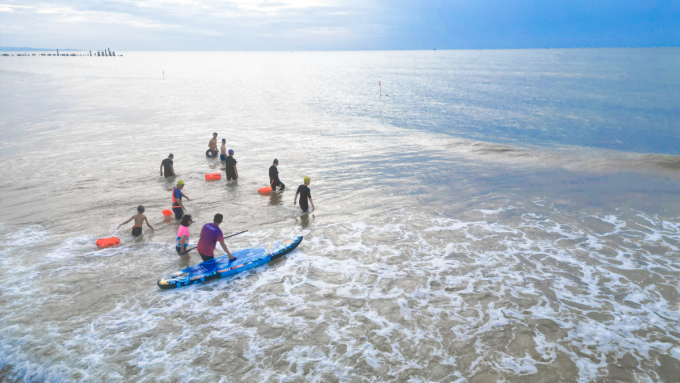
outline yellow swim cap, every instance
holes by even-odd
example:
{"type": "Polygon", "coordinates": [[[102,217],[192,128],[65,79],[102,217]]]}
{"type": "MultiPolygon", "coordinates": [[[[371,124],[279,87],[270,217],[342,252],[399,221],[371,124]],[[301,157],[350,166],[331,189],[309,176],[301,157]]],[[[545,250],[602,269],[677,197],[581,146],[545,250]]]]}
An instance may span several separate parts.
{"type": "Polygon", "coordinates": [[[184,181],[183,180],[179,180],[177,183],[178,186],[180,186],[184,185],[184,181]]]}
{"type": "Polygon", "coordinates": [[[310,178],[309,176],[305,176],[304,179],[304,183],[308,183],[310,182],[310,178]]]}

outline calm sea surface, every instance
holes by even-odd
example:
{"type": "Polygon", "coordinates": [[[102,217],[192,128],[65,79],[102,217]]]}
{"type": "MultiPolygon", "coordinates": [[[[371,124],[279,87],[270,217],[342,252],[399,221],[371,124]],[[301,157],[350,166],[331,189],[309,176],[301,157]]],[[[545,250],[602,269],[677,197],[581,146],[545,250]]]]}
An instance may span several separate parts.
{"type": "Polygon", "coordinates": [[[124,57],[0,57],[0,380],[34,382],[304,382],[675,382],[680,374],[680,49],[590,49],[580,50],[170,53],[122,52],[124,57]],[[228,279],[172,291],[158,290],[157,279],[201,260],[197,253],[181,261],[173,250],[177,221],[164,222],[161,211],[170,207],[172,185],[180,178],[186,182],[187,206],[195,221],[190,240],[195,245],[201,227],[217,213],[224,214],[223,232],[250,231],[227,242],[232,251],[293,235],[305,235],[299,249],[267,266],[228,279]],[[220,162],[203,155],[213,131],[237,153],[239,181],[206,182],[203,175],[224,170],[220,162]],[[135,239],[117,226],[134,214],[141,203],[154,229],[135,239]],[[303,177],[309,175],[316,211],[302,217],[292,198],[303,177]],[[259,196],[257,189],[268,184],[267,168],[276,157],[286,190],[271,196],[259,196]],[[178,179],[165,179],[158,174],[160,162],[173,152],[178,179]],[[120,236],[121,246],[100,250],[94,245],[97,238],[120,236]]]}

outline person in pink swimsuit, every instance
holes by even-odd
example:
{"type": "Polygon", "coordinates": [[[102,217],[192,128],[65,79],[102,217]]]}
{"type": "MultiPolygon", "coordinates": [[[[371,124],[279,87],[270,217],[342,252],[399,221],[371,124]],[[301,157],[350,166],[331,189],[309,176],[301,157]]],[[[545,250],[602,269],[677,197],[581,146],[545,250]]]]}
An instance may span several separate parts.
{"type": "Polygon", "coordinates": [[[179,255],[184,255],[188,253],[187,248],[189,240],[190,233],[189,232],[189,226],[193,223],[191,215],[183,215],[182,220],[177,232],[176,243],[176,250],[179,255]]]}

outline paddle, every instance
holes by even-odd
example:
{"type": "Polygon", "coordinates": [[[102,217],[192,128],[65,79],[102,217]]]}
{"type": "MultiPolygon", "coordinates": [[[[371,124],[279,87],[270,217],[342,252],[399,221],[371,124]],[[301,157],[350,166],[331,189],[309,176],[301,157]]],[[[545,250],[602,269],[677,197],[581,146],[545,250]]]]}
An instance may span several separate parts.
{"type": "MultiPolygon", "coordinates": [[[[240,232],[224,237],[224,239],[225,239],[233,237],[237,235],[243,234],[244,233],[249,231],[247,230],[245,230],[240,232]]],[[[194,247],[189,249],[188,249],[181,253],[180,255],[184,255],[189,253],[191,251],[197,248],[198,247],[194,247]]]]}
{"type": "Polygon", "coordinates": [[[225,237],[223,238],[225,239],[238,235],[242,234],[246,232],[248,232],[248,230],[243,230],[245,231],[242,231],[238,233],[233,234],[225,237]]]}

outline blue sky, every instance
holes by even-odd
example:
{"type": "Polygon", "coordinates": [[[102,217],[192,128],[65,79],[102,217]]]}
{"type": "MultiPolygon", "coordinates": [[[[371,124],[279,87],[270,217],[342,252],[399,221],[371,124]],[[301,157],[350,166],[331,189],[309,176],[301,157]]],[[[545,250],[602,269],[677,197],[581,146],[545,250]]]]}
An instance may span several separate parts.
{"type": "Polygon", "coordinates": [[[636,1],[592,0],[588,1],[522,0],[515,1],[493,0],[415,1],[391,0],[98,0],[0,0],[0,46],[54,48],[101,49],[107,47],[120,51],[129,50],[335,50],[462,49],[648,46],[680,46],[680,0],[636,1]]]}

